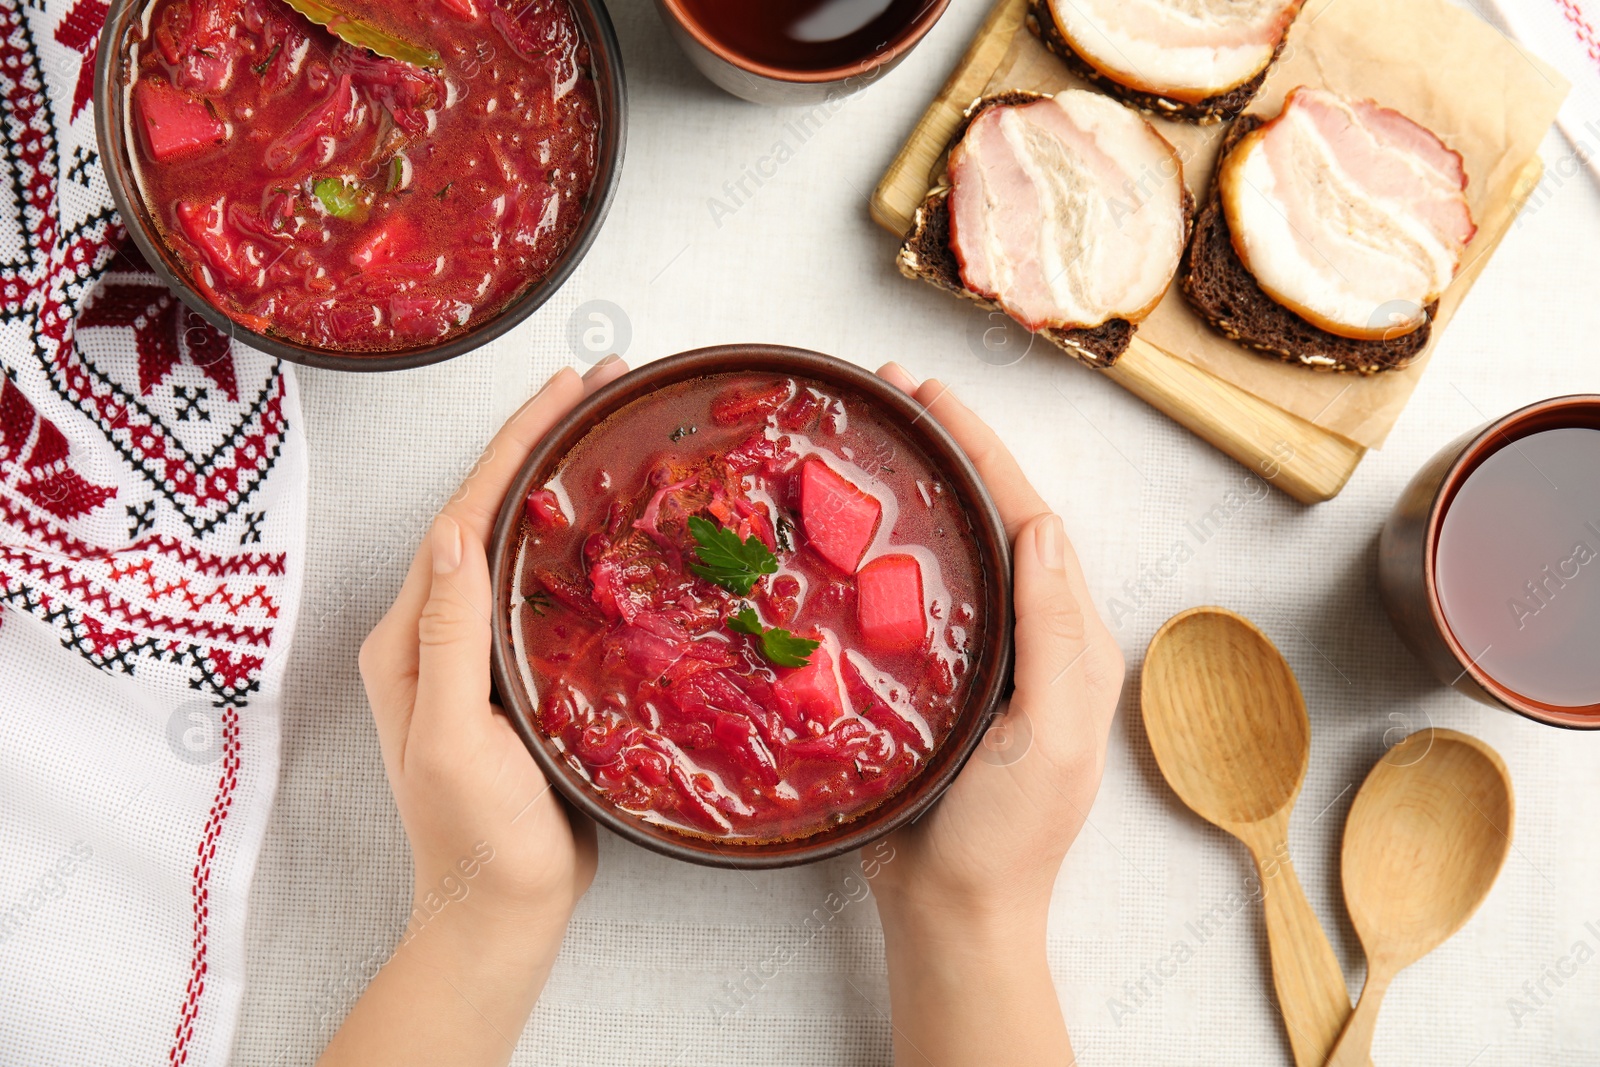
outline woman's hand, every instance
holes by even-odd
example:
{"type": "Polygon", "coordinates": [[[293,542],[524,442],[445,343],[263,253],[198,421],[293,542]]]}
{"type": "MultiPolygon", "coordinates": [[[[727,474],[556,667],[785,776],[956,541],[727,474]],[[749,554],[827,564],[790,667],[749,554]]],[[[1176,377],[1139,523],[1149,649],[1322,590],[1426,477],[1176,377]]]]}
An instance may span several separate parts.
{"type": "Polygon", "coordinates": [[[986,482],[1012,540],[1015,596],[1015,693],[990,733],[1005,744],[982,747],[934,808],[887,839],[893,858],[882,848],[866,850],[888,949],[897,1064],[937,1063],[941,1067],[1002,1063],[1016,1067],[1074,1062],[1043,951],[1050,894],[1065,854],[1085,822],[1101,780],[1109,731],[1125,674],[1122,654],[1093,607],[1081,569],[1058,517],[1050,511],[995,433],[936,380],[919,385],[896,363],[879,373],[912,396],[954,436],[986,482]]]}
{"type": "Polygon", "coordinates": [[[553,962],[571,912],[596,873],[595,828],[570,812],[544,778],[509,723],[490,701],[490,620],[493,598],[485,545],[509,485],[534,444],[586,394],[622,374],[626,365],[613,358],[594,367],[582,380],[569,368],[561,371],[498,432],[457,494],[446,504],[413,560],[397,599],[361,648],[360,667],[376,722],[384,763],[414,857],[414,906],[402,943],[358,1003],[324,1055],[321,1064],[487,1064],[507,1062],[553,962]]]}

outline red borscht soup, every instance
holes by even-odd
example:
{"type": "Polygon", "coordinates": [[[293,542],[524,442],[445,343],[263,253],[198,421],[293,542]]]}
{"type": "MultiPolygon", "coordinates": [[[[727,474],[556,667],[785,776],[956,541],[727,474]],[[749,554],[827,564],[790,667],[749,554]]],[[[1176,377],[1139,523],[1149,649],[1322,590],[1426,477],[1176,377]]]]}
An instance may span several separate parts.
{"type": "Polygon", "coordinates": [[[405,350],[446,340],[495,315],[551,269],[582,221],[596,168],[600,119],[588,48],[567,0],[421,0],[406,5],[343,1],[363,22],[424,53],[426,63],[401,62],[344,42],[279,0],[154,0],[131,86],[128,115],[139,188],[163,239],[197,291],[242,326],[310,346],[348,352],[405,350]]]}
{"type": "Polygon", "coordinates": [[[973,659],[985,640],[983,572],[972,527],[938,472],[909,439],[848,390],[798,378],[749,372],[713,375],[669,386],[628,404],[586,434],[546,482],[529,493],[514,569],[510,632],[537,710],[535,725],[602,796],[627,813],[687,833],[739,843],[779,841],[812,835],[868,812],[908,783],[946,739],[970,692],[973,659]]]}

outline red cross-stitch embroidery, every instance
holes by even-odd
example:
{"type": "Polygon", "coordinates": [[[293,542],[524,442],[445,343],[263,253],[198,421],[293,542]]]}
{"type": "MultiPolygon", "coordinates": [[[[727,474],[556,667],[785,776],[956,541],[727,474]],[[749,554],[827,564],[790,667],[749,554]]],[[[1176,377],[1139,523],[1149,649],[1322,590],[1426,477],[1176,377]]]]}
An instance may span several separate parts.
{"type": "Polygon", "coordinates": [[[69,119],[74,121],[91,100],[99,37],[109,11],[108,5],[102,0],[78,0],[57,28],[54,36],[59,43],[80,53],[82,57],[69,119]]]}
{"type": "Polygon", "coordinates": [[[175,299],[124,242],[82,116],[90,109],[99,38],[108,14],[107,0],[0,0],[0,179],[11,191],[10,233],[0,253],[0,487],[0,603],[49,625],[62,644],[99,669],[144,678],[181,679],[223,712],[223,759],[191,874],[193,921],[188,981],[174,1011],[169,1063],[187,1064],[206,1005],[213,869],[245,758],[240,712],[262,685],[262,672],[286,598],[292,599],[281,529],[262,522],[271,502],[259,493],[283,451],[289,384],[274,362],[236,352],[231,342],[175,299]],[[53,98],[46,80],[40,44],[68,49],[53,98]]]}

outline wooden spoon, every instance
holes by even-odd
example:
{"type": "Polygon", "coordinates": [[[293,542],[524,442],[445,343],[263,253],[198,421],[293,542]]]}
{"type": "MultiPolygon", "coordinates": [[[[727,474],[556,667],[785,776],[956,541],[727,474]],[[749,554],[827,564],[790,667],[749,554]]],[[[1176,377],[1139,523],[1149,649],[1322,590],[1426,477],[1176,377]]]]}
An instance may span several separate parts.
{"type": "Polygon", "coordinates": [[[1510,849],[1514,815],[1514,796],[1507,768],[1497,752],[1478,739],[1450,730],[1425,728],[1394,747],[1373,767],[1352,805],[1346,825],[1342,851],[1342,879],[1350,915],[1368,958],[1368,977],[1360,999],[1330,1059],[1330,1067],[1366,1065],[1384,993],[1397,973],[1439,946],[1461,928],[1478,909],[1497,878],[1510,849]]]}
{"type": "Polygon", "coordinates": [[[1294,872],[1287,845],[1289,817],[1303,780],[1310,754],[1310,728],[1303,699],[1292,671],[1269,639],[1247,620],[1222,608],[1192,608],[1170,619],[1153,638],[1146,655],[1141,684],[1143,716],[1150,743],[1163,774],[1183,802],[1203,818],[1240,839],[1253,854],[1261,884],[1275,988],[1297,1067],[1323,1067],[1352,1009],[1342,970],[1294,872]]]}

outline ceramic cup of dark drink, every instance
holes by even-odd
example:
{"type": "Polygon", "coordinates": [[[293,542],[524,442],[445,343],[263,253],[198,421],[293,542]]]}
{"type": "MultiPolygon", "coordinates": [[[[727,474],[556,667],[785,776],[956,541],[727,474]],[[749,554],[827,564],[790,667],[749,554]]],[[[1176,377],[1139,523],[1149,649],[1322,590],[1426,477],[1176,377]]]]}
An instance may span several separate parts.
{"type": "Polygon", "coordinates": [[[1480,427],[1446,446],[1411,480],[1380,535],[1378,590],[1398,633],[1442,681],[1484,703],[1500,706],[1547,724],[1580,729],[1600,729],[1600,423],[1600,395],[1575,395],[1542,401],[1480,427]]]}
{"type": "Polygon", "coordinates": [[[664,22],[696,67],[712,82],[732,94],[753,102],[777,106],[816,104],[861,90],[900,63],[942,15],[950,0],[656,0],[664,22]]]}

